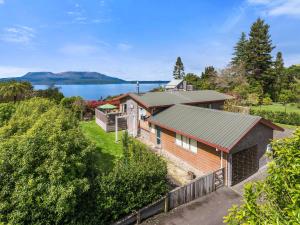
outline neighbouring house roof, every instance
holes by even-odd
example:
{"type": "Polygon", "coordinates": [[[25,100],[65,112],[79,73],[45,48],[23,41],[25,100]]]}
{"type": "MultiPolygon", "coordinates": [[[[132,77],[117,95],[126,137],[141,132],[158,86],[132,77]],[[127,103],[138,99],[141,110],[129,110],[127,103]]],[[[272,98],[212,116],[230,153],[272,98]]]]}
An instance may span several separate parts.
{"type": "Polygon", "coordinates": [[[168,83],[166,84],[165,88],[168,89],[176,88],[179,84],[183,82],[183,79],[174,79],[172,80],[168,83]]]}
{"type": "Polygon", "coordinates": [[[215,91],[211,90],[200,90],[198,91],[187,91],[165,92],[149,92],[141,94],[130,93],[121,97],[128,96],[132,97],[134,100],[148,108],[154,107],[169,106],[176,104],[183,104],[200,103],[220,101],[228,100],[234,97],[215,91]]]}
{"type": "Polygon", "coordinates": [[[260,122],[271,128],[271,129],[282,130],[283,129],[270,122],[265,120],[258,116],[247,115],[245,114],[235,113],[218,110],[204,108],[179,104],[171,107],[149,118],[149,122],[159,126],[178,133],[189,137],[203,143],[227,152],[235,146],[253,127],[260,122]]]}

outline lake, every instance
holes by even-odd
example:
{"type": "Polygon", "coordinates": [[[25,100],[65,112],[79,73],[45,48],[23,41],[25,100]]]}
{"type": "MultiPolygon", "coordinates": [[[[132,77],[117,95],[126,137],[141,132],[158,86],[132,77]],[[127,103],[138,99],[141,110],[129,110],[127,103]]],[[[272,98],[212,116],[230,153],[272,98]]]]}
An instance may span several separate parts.
{"type": "MultiPolygon", "coordinates": [[[[60,88],[60,90],[66,97],[75,96],[81,96],[83,99],[88,100],[98,100],[102,98],[100,97],[104,98],[108,96],[112,96],[130,92],[136,92],[136,84],[98,84],[96,85],[55,85],[55,86],[60,88]]],[[[140,92],[147,92],[164,84],[162,83],[149,83],[145,84],[140,84],[140,92]]],[[[35,90],[36,89],[45,89],[49,87],[46,85],[34,85],[35,90]]]]}

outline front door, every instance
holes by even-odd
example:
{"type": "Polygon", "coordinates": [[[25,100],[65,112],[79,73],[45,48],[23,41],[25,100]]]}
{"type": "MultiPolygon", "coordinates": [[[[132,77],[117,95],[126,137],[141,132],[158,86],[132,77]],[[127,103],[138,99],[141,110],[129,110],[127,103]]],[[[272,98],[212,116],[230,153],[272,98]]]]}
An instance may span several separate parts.
{"type": "Polygon", "coordinates": [[[157,146],[159,146],[160,148],[161,144],[161,130],[158,126],[156,129],[156,142],[157,146]]]}

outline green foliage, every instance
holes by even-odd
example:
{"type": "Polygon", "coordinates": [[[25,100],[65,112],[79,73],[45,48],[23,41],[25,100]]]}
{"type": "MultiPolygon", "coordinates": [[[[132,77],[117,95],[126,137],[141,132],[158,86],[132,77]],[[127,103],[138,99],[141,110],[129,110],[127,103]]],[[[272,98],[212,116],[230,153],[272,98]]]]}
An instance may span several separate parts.
{"type": "Polygon", "coordinates": [[[268,96],[266,97],[264,97],[262,101],[263,105],[271,105],[272,103],[272,99],[268,96]]]}
{"type": "Polygon", "coordinates": [[[255,93],[252,93],[248,95],[247,101],[248,105],[250,105],[254,106],[258,105],[260,101],[259,96],[259,95],[255,93]]]}
{"type": "Polygon", "coordinates": [[[273,141],[272,145],[273,153],[273,160],[268,165],[268,175],[266,180],[249,184],[245,188],[244,201],[241,206],[235,206],[230,209],[229,213],[225,218],[225,222],[230,225],[247,224],[279,224],[300,224],[300,186],[300,172],[299,168],[300,164],[300,130],[298,129],[292,138],[283,139],[278,141],[273,141]]]}
{"type": "Polygon", "coordinates": [[[246,69],[248,73],[250,80],[258,81],[262,83],[262,75],[271,67],[272,63],[272,58],[271,53],[274,47],[273,47],[271,39],[269,32],[269,25],[265,24],[264,20],[259,18],[252,24],[249,36],[249,40],[247,46],[247,54],[246,69]]]}
{"type": "Polygon", "coordinates": [[[244,64],[246,62],[247,58],[247,47],[248,41],[245,33],[243,31],[239,40],[234,48],[233,58],[232,59],[231,64],[233,65],[237,65],[244,64]]]}
{"type": "Polygon", "coordinates": [[[78,117],[76,118],[82,119],[83,117],[83,115],[86,109],[86,105],[84,100],[80,97],[78,96],[75,96],[71,97],[66,97],[62,99],[61,98],[60,104],[66,108],[72,110],[75,114],[78,117]]]}
{"type": "Polygon", "coordinates": [[[33,99],[23,102],[18,105],[15,112],[7,123],[7,124],[0,128],[0,172],[1,176],[0,183],[0,212],[1,210],[0,222],[7,224],[76,224],[90,211],[90,203],[93,198],[92,193],[93,181],[98,173],[95,150],[83,136],[78,126],[78,122],[72,112],[45,99],[33,99]]]}
{"type": "Polygon", "coordinates": [[[0,127],[1,127],[5,125],[8,120],[9,122],[9,120],[15,111],[15,105],[11,103],[1,103],[0,106],[0,127]]]}
{"type": "Polygon", "coordinates": [[[28,82],[24,82],[10,81],[8,82],[4,82],[0,83],[0,102],[7,102],[12,101],[15,103],[17,101],[25,99],[26,97],[30,97],[33,91],[33,86],[28,82]]]}
{"type": "Polygon", "coordinates": [[[98,212],[100,217],[103,218],[103,223],[108,224],[112,221],[132,212],[133,211],[153,202],[164,195],[167,191],[166,179],[167,171],[166,163],[153,153],[144,145],[137,142],[125,135],[128,145],[123,149],[127,151],[127,156],[122,159],[116,166],[113,171],[106,176],[101,177],[99,181],[99,186],[100,186],[97,199],[98,212]]]}
{"type": "Polygon", "coordinates": [[[260,116],[264,118],[272,121],[278,123],[293,125],[300,126],[300,115],[299,113],[291,112],[290,113],[284,112],[274,111],[250,109],[250,114],[260,116]]]}
{"type": "Polygon", "coordinates": [[[39,90],[35,91],[35,96],[38,97],[49,98],[47,99],[53,100],[57,103],[59,103],[64,97],[64,96],[60,91],[58,87],[53,86],[49,86],[47,89],[43,90],[39,90]]]}
{"type": "Polygon", "coordinates": [[[173,78],[176,79],[183,79],[185,74],[184,71],[184,67],[183,63],[181,59],[181,57],[177,57],[177,59],[174,67],[173,74],[173,78]]]}

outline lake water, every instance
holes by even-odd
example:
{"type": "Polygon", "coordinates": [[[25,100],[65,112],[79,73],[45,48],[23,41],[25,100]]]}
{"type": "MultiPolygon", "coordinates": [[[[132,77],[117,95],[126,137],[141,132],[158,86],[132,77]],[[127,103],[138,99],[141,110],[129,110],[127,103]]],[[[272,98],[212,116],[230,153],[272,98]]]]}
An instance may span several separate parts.
{"type": "MultiPolygon", "coordinates": [[[[104,98],[110,95],[110,96],[117,95],[130,92],[136,92],[136,84],[101,84],[97,85],[55,85],[55,86],[60,88],[60,90],[66,97],[75,96],[80,96],[84,99],[87,100],[98,100],[102,98],[100,97],[104,98]]],[[[140,92],[146,92],[162,85],[163,84],[155,83],[151,83],[149,84],[140,84],[140,92]]],[[[45,89],[49,87],[46,85],[34,85],[35,90],[36,89],[45,89]]]]}

